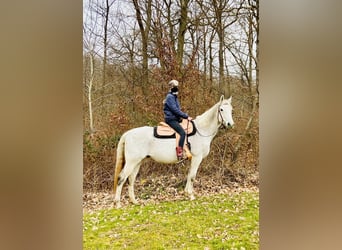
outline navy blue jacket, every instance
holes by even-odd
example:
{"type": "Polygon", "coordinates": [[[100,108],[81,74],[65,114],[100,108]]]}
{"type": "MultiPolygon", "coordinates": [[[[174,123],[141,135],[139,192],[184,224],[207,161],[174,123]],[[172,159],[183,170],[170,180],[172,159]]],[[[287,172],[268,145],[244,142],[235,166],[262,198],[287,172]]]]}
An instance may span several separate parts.
{"type": "Polygon", "coordinates": [[[166,97],[163,110],[164,110],[164,117],[166,122],[173,120],[179,121],[181,117],[182,118],[187,119],[189,115],[181,111],[180,105],[178,101],[177,95],[175,95],[170,92],[169,92],[166,97]]]}

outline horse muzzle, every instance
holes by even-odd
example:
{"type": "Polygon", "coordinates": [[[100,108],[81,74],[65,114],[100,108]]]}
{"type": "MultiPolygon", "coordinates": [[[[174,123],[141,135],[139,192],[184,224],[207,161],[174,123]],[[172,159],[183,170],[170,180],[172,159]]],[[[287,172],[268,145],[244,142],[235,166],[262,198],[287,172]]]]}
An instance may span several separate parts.
{"type": "Polygon", "coordinates": [[[227,122],[227,123],[224,124],[224,125],[226,129],[230,128],[233,129],[234,127],[234,123],[227,122]]]}

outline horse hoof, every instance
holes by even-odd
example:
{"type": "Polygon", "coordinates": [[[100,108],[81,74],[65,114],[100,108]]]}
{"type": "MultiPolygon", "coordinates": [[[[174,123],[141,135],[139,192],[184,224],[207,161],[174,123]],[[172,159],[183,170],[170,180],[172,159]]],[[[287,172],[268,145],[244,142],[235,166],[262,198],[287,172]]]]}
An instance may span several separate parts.
{"type": "Polygon", "coordinates": [[[192,200],[190,201],[195,200],[195,196],[194,195],[190,195],[190,200],[192,200]]]}

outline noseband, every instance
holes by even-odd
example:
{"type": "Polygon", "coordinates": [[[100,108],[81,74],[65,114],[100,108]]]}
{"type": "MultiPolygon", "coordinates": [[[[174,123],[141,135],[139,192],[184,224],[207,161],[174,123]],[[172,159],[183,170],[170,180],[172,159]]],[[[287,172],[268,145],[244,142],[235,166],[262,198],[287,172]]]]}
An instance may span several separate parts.
{"type": "Polygon", "coordinates": [[[221,118],[220,126],[218,127],[220,128],[224,128],[223,121],[224,123],[223,115],[222,117],[221,110],[220,111],[221,107],[220,105],[218,108],[217,118],[219,122],[220,120],[219,118],[221,118]]]}

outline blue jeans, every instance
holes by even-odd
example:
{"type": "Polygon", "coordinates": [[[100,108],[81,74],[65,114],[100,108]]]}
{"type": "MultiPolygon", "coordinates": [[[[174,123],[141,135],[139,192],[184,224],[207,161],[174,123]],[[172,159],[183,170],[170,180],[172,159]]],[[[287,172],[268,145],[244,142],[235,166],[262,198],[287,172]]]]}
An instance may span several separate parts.
{"type": "Polygon", "coordinates": [[[166,120],[165,122],[177,132],[180,136],[180,138],[178,146],[183,148],[186,134],[184,130],[180,125],[178,121],[174,120],[166,120]]]}

